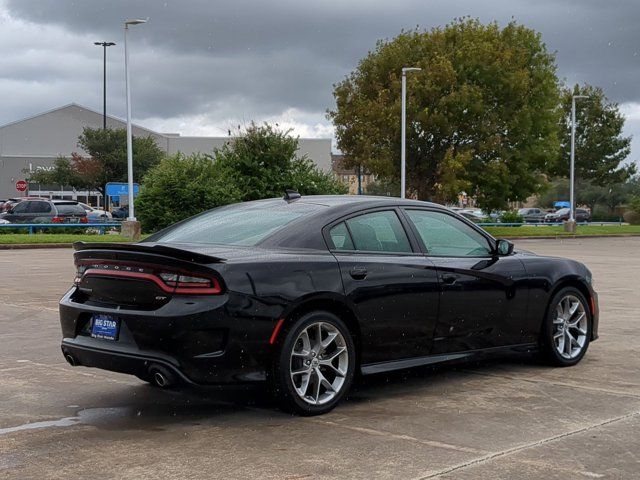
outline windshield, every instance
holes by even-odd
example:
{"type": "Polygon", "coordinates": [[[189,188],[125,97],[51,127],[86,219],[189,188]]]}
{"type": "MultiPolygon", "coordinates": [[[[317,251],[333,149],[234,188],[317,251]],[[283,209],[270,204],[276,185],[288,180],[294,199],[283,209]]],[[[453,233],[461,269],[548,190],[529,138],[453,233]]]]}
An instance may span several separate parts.
{"type": "Polygon", "coordinates": [[[299,204],[291,204],[275,206],[271,203],[260,205],[253,203],[248,203],[213,210],[193,218],[177,226],[155,240],[161,243],[197,243],[227,245],[254,246],[269,235],[279,230],[294,220],[318,210],[319,205],[299,204]]]}

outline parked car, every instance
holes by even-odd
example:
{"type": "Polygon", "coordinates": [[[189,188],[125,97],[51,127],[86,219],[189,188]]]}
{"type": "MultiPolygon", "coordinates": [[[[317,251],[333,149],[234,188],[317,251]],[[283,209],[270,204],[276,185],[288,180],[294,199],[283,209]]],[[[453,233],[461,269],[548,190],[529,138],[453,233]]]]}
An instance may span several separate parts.
{"type": "Polygon", "coordinates": [[[122,206],[116,208],[112,210],[112,217],[116,219],[126,219],[128,215],[128,206],[122,206]]]}
{"type": "Polygon", "coordinates": [[[306,415],[328,412],[348,393],[357,371],[364,375],[460,359],[473,359],[490,352],[539,351],[552,365],[575,366],[598,335],[598,303],[591,272],[579,261],[515,252],[512,243],[495,238],[462,217],[439,205],[414,200],[360,196],[302,196],[289,191],[284,199],[269,199],[220,207],[175,224],[136,244],[75,243],[74,259],[77,270],[74,284],[60,301],[63,355],[71,365],[93,367],[135,375],[159,388],[267,381],[283,409],[306,415]]]}
{"type": "Polygon", "coordinates": [[[464,209],[457,212],[459,214],[475,223],[478,223],[486,221],[491,221],[490,217],[482,211],[478,209],[464,209]]]}
{"type": "Polygon", "coordinates": [[[82,202],[78,202],[80,206],[82,206],[87,214],[88,219],[90,223],[106,222],[112,220],[112,214],[109,212],[91,206],[82,202]]]}
{"type": "MultiPolygon", "coordinates": [[[[562,208],[554,213],[550,213],[545,215],[544,221],[548,223],[557,223],[569,220],[570,216],[570,208],[562,208]]],[[[581,208],[577,208],[575,212],[575,218],[576,222],[587,222],[591,220],[591,215],[589,211],[585,209],[581,208]]]]}
{"type": "Polygon", "coordinates": [[[518,210],[518,214],[522,217],[525,223],[540,223],[544,222],[547,212],[546,212],[539,208],[522,208],[518,210]]]}
{"type": "MultiPolygon", "coordinates": [[[[0,207],[0,213],[6,212],[12,208],[19,203],[25,200],[40,200],[42,197],[30,196],[20,197],[10,198],[4,201],[4,202],[0,207]]],[[[47,199],[42,199],[45,200],[47,199]]]]}
{"type": "Polygon", "coordinates": [[[85,210],[76,201],[41,199],[34,199],[24,200],[16,204],[7,212],[0,214],[0,219],[4,219],[10,223],[87,223],[88,221],[85,210]]]}
{"type": "Polygon", "coordinates": [[[0,213],[3,213],[9,210],[18,203],[24,199],[22,198],[10,198],[6,200],[5,200],[1,206],[0,207],[0,213]]]}

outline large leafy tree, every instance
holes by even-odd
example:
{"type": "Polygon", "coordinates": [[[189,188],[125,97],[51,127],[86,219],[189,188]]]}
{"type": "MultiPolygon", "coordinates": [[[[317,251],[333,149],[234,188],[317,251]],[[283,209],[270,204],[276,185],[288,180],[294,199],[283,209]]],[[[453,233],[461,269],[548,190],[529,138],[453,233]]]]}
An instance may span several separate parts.
{"type": "Polygon", "coordinates": [[[513,22],[501,28],[495,23],[484,25],[473,19],[460,19],[442,28],[406,31],[390,41],[380,41],[349,76],[334,87],[336,108],[328,113],[335,125],[339,148],[346,154],[353,166],[362,165],[379,176],[395,179],[399,178],[400,152],[401,71],[404,66],[422,67],[422,71],[408,76],[407,139],[407,184],[420,198],[444,202],[455,199],[462,189],[475,196],[481,205],[490,209],[504,206],[508,200],[521,200],[539,191],[544,182],[542,175],[556,158],[558,149],[559,92],[554,55],[548,52],[538,33],[513,22]]]}
{"type": "MultiPolygon", "coordinates": [[[[40,170],[30,174],[30,181],[44,184],[51,183],[71,186],[80,189],[94,189],[104,194],[105,184],[109,182],[123,182],[127,180],[127,166],[126,129],[99,129],[85,128],[78,140],[78,145],[89,155],[85,156],[73,152],[70,159],[61,156],[54,162],[53,169],[48,171],[40,170]]],[[[159,163],[165,154],[156,144],[152,137],[133,137],[133,158],[135,181],[139,182],[150,168],[159,163]]]]}
{"type": "Polygon", "coordinates": [[[586,98],[576,100],[576,113],[575,161],[576,177],[599,186],[608,186],[622,183],[629,179],[636,171],[635,164],[623,164],[630,152],[631,138],[623,136],[624,118],[617,104],[608,100],[601,88],[588,85],[581,86],[576,85],[572,88],[566,88],[562,93],[562,115],[560,121],[561,143],[560,156],[553,169],[553,173],[564,177],[569,176],[571,127],[571,107],[573,95],[584,95],[586,98]]]}

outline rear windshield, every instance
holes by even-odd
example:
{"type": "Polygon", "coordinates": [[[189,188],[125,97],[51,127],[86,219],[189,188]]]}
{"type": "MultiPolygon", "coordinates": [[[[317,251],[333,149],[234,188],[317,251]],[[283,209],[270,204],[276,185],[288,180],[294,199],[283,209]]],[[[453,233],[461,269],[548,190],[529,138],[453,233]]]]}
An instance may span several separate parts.
{"type": "Polygon", "coordinates": [[[275,206],[271,203],[262,204],[258,203],[247,203],[216,209],[191,219],[155,239],[155,241],[162,243],[196,243],[226,245],[254,246],[267,236],[281,229],[294,220],[318,210],[320,205],[295,203],[275,206]]]}
{"type": "Polygon", "coordinates": [[[86,213],[83,207],[76,203],[56,203],[55,205],[58,211],[58,215],[85,215],[86,213]]]}

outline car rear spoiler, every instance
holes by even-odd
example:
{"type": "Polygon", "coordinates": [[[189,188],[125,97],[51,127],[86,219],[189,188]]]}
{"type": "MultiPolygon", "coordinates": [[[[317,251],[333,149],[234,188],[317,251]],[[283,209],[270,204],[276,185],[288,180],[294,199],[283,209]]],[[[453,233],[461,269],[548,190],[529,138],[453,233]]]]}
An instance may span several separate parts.
{"type": "Polygon", "coordinates": [[[96,250],[122,251],[129,252],[138,252],[162,255],[199,264],[221,263],[227,260],[223,258],[182,249],[151,243],[147,245],[140,243],[133,243],[87,242],[79,241],[72,244],[75,251],[96,250]]]}

